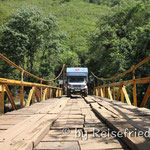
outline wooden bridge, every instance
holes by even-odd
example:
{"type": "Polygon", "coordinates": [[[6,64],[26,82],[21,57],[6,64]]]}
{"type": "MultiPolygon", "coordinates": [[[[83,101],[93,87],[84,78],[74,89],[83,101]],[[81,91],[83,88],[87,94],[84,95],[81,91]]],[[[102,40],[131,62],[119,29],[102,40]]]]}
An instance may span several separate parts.
{"type": "Polygon", "coordinates": [[[150,144],[150,110],[144,107],[149,99],[150,93],[150,77],[146,77],[138,79],[135,79],[135,70],[142,65],[149,61],[150,57],[148,57],[138,64],[125,72],[115,77],[108,79],[100,78],[93,74],[94,77],[103,81],[103,85],[98,85],[94,87],[93,95],[86,97],[77,96],[73,95],[71,98],[64,95],[60,87],[43,84],[43,81],[48,82],[56,80],[64,71],[64,65],[60,73],[55,79],[47,80],[40,78],[24,70],[2,55],[0,53],[0,58],[2,59],[17,69],[21,72],[21,81],[2,78],[0,78],[0,111],[2,115],[0,117],[0,149],[13,150],[60,150],[115,150],[149,150],[150,144]],[[138,84],[147,84],[147,89],[143,98],[141,98],[141,103],[138,107],[137,101],[136,86],[138,84]],[[11,88],[13,86],[20,87],[20,105],[21,109],[17,109],[18,107],[13,98],[11,88]],[[14,110],[15,111],[8,112],[4,114],[4,100],[6,93],[14,110]],[[133,77],[130,81],[114,82],[117,78],[131,72],[133,73],[133,77]],[[40,83],[33,83],[24,81],[23,75],[26,74],[40,80],[40,83]],[[133,89],[133,101],[127,93],[126,85],[132,85],[133,89]],[[24,87],[30,87],[30,91],[26,103],[24,100],[24,87]],[[106,80],[112,81],[112,83],[104,84],[106,80]]]}

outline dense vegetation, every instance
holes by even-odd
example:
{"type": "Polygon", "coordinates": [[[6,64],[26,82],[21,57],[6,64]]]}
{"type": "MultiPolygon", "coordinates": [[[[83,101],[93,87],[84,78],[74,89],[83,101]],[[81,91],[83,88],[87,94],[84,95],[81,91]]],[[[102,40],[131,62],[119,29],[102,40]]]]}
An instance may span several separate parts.
{"type": "MultiPolygon", "coordinates": [[[[42,18],[47,18],[49,15],[56,19],[57,25],[63,36],[61,40],[62,51],[58,52],[56,57],[54,54],[48,57],[46,61],[51,67],[50,67],[43,63],[44,59],[43,61],[42,52],[43,48],[42,45],[38,46],[36,50],[35,57],[35,61],[33,61],[33,67],[32,72],[40,76],[41,76],[40,72],[40,68],[44,71],[48,70],[42,77],[48,77],[49,72],[54,72],[55,67],[61,67],[63,63],[70,66],[76,66],[85,65],[85,61],[87,56],[88,48],[88,40],[91,33],[96,30],[96,24],[101,13],[105,13],[105,11],[109,9],[106,7],[99,6],[85,2],[80,1],[76,2],[77,1],[66,2],[61,0],[53,1],[46,0],[41,2],[37,0],[17,1],[18,0],[13,1],[9,1],[5,0],[6,1],[1,1],[0,10],[1,11],[0,16],[1,23],[4,27],[2,25],[2,32],[7,25],[15,15],[20,15],[17,9],[21,9],[20,11],[25,8],[30,10],[30,7],[36,7],[35,10],[39,9],[38,14],[39,12],[42,18]],[[21,6],[25,6],[22,9],[21,6]],[[42,60],[40,63],[39,59],[42,60]]],[[[3,46],[7,46],[4,43],[3,45],[1,40],[1,50],[3,54],[12,60],[17,64],[21,65],[18,59],[12,58],[4,50],[3,46]]],[[[29,65],[25,64],[20,60],[26,69],[30,71],[29,65]]],[[[28,63],[28,56],[23,59],[28,63]]],[[[29,10],[25,10],[24,13],[25,13],[29,10]]],[[[16,54],[17,53],[16,49],[14,50],[16,54]]],[[[13,76],[17,77],[16,76],[15,72],[13,76]]],[[[21,46],[17,46],[21,48],[24,44],[21,46]]],[[[4,38],[3,41],[7,41],[4,38]]],[[[36,14],[38,12],[35,12],[35,16],[36,14]]],[[[32,17],[31,15],[31,19],[33,19],[32,17]]],[[[23,17],[24,21],[26,21],[23,17]]],[[[4,35],[3,33],[3,37],[5,37],[4,35]]],[[[5,68],[2,70],[6,70],[5,68]]],[[[31,13],[33,12],[28,11],[31,13]]],[[[39,44],[41,43],[36,42],[39,44]]]]}
{"type": "MultiPolygon", "coordinates": [[[[0,52],[22,67],[38,76],[45,78],[52,78],[54,75],[54,71],[60,69],[63,63],[69,66],[86,66],[97,75],[105,78],[114,76],[128,69],[150,55],[150,4],[149,0],[42,0],[0,0],[0,23],[1,27],[0,38],[0,52]]],[[[0,71],[3,77],[8,77],[8,72],[11,73],[9,78],[20,78],[20,74],[10,67],[4,66],[4,62],[0,61],[0,71]]],[[[148,63],[136,70],[136,78],[150,76],[150,65],[148,63]]],[[[146,89],[147,85],[141,88],[143,90],[138,93],[138,97],[143,97],[143,92],[146,89]]],[[[122,77],[125,79],[132,79],[132,74],[122,77]]]]}
{"type": "MultiPolygon", "coordinates": [[[[145,58],[150,54],[150,40],[149,42],[150,32],[149,28],[150,26],[150,3],[146,3],[131,1],[133,0],[124,1],[120,2],[119,8],[118,6],[113,7],[114,11],[108,15],[99,20],[98,29],[92,36],[90,43],[90,47],[89,54],[93,55],[89,59],[89,63],[91,67],[94,64],[90,69],[97,70],[98,75],[104,76],[110,77],[115,74],[120,72],[120,73],[128,69],[134,65],[141,61],[145,58]]],[[[146,70],[137,75],[139,77],[146,76],[150,75],[149,71],[145,71],[149,68],[145,68],[146,70]]]]}

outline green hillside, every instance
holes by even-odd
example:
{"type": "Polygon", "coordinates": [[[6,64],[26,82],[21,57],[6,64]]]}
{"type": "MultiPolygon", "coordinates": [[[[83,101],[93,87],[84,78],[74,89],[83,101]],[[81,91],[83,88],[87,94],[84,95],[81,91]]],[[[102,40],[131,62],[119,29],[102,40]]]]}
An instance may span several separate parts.
{"type": "Polygon", "coordinates": [[[29,7],[27,6],[34,6],[41,10],[44,14],[46,17],[49,13],[56,17],[62,31],[66,34],[65,45],[66,48],[65,55],[68,54],[67,58],[64,58],[66,62],[66,63],[70,64],[70,60],[73,65],[84,65],[85,57],[88,50],[88,46],[87,42],[91,33],[92,32],[96,30],[96,25],[98,20],[100,16],[104,15],[110,8],[106,6],[102,6],[78,0],[73,0],[69,2],[63,2],[60,0],[51,0],[53,1],[47,0],[20,0],[4,0],[6,1],[1,1],[0,6],[0,16],[1,24],[2,24],[8,21],[11,16],[12,12],[13,12],[18,8],[19,8],[23,6],[29,7]],[[73,56],[73,61],[72,59],[73,56]]]}

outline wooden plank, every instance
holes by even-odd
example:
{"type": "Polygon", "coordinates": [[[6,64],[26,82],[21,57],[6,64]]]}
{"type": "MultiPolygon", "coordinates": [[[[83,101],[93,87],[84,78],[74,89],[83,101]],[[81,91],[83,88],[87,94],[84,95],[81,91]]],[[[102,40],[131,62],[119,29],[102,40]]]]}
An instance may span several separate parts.
{"type": "Polygon", "coordinates": [[[113,150],[124,149],[128,147],[122,143],[124,142],[118,141],[118,139],[111,137],[104,137],[106,138],[98,137],[99,136],[95,137],[91,134],[88,135],[88,140],[84,140],[84,137],[82,141],[80,138],[79,143],[82,150],[113,150]]]}
{"type": "Polygon", "coordinates": [[[102,115],[106,118],[113,118],[111,117],[117,118],[117,115],[113,113],[108,111],[108,110],[103,107],[101,107],[96,103],[92,103],[91,105],[94,111],[102,113],[102,115]]]}
{"type": "Polygon", "coordinates": [[[1,134],[6,130],[0,130],[0,134],[1,134]]]}
{"type": "MultiPolygon", "coordinates": [[[[114,108],[115,111],[116,109],[116,112],[119,112],[117,113],[124,117],[132,118],[136,118],[137,116],[140,117],[144,117],[145,119],[150,116],[150,110],[145,108],[138,108],[134,106],[125,104],[126,103],[116,102],[118,101],[113,101],[113,104],[111,101],[107,101],[105,100],[106,105],[106,109],[108,104],[109,107],[109,105],[114,108]]],[[[99,103],[104,106],[103,104],[105,103],[103,102],[104,103],[99,103]]]]}
{"type": "Polygon", "coordinates": [[[36,111],[38,112],[35,113],[43,114],[52,113],[56,113],[56,110],[58,114],[64,106],[67,101],[63,99],[59,100],[59,102],[56,98],[56,102],[49,105],[47,105],[43,108],[36,111]]]}
{"type": "Polygon", "coordinates": [[[45,115],[41,114],[37,114],[35,115],[34,115],[26,119],[15,125],[11,127],[3,133],[0,137],[0,141],[3,142],[12,140],[17,136],[23,132],[26,128],[32,126],[34,123],[35,125],[37,121],[45,115]]]}
{"type": "Polygon", "coordinates": [[[32,150],[34,145],[35,146],[36,146],[46,134],[49,130],[52,123],[55,119],[58,116],[56,115],[34,115],[34,117],[30,117],[30,122],[29,119],[22,122],[21,123],[9,128],[9,129],[2,133],[2,134],[0,137],[1,139],[1,136],[3,141],[0,145],[0,149],[5,146],[6,146],[5,150],[10,149],[22,149],[20,150],[25,149],[23,150],[28,149],[32,150]],[[23,124],[24,122],[24,125],[22,126],[19,125],[23,124]],[[32,147],[28,147],[31,146],[31,142],[32,143],[32,147]],[[6,134],[9,132],[9,135],[6,134]],[[20,126],[20,128],[17,127],[20,126]],[[16,130],[11,130],[14,129],[16,130]]]}
{"type": "Polygon", "coordinates": [[[79,145],[77,141],[63,141],[59,142],[56,140],[57,141],[49,142],[40,142],[38,146],[33,149],[36,150],[44,150],[42,149],[49,150],[80,150],[80,149],[79,145]]]}
{"type": "Polygon", "coordinates": [[[28,141],[32,141],[34,144],[34,146],[38,144],[36,143],[39,143],[49,130],[53,122],[57,117],[57,115],[45,115],[41,118],[38,118],[40,119],[36,121],[36,124],[31,125],[33,126],[28,127],[21,133],[14,138],[13,137],[13,141],[18,142],[24,140],[28,141]]]}
{"type": "Polygon", "coordinates": [[[135,128],[139,128],[144,131],[145,131],[149,128],[150,120],[150,110],[145,108],[138,108],[134,106],[130,106],[124,103],[119,102],[115,101],[110,101],[112,100],[106,101],[106,98],[105,101],[101,101],[101,102],[98,101],[99,104],[112,113],[116,114],[119,118],[121,118],[126,119],[128,123],[133,124],[134,124],[135,128]],[[135,124],[134,120],[139,120],[135,124]]]}
{"type": "Polygon", "coordinates": [[[23,120],[27,119],[29,116],[25,116],[11,115],[3,115],[1,116],[0,117],[0,124],[16,124],[23,120]]]}
{"type": "Polygon", "coordinates": [[[66,115],[60,115],[60,117],[58,118],[63,119],[84,119],[84,116],[78,115],[68,115],[70,116],[66,115]]]}
{"type": "Polygon", "coordinates": [[[13,126],[15,125],[13,124],[0,124],[0,130],[4,130],[4,131],[8,129],[13,126]]]}
{"type": "Polygon", "coordinates": [[[56,142],[56,140],[59,141],[73,141],[78,140],[75,138],[75,134],[74,130],[71,130],[70,134],[68,135],[62,133],[62,130],[50,130],[47,134],[42,140],[42,142],[56,142]]]}
{"type": "Polygon", "coordinates": [[[112,113],[121,118],[122,118],[122,116],[119,111],[116,111],[118,110],[114,108],[113,105],[105,101],[101,102],[97,102],[102,106],[107,110],[108,110],[112,113]]]}
{"type": "Polygon", "coordinates": [[[150,83],[149,85],[146,92],[141,104],[140,107],[144,107],[145,106],[150,95],[150,83]]]}
{"type": "Polygon", "coordinates": [[[122,89],[124,95],[126,99],[128,105],[131,105],[131,102],[127,93],[125,86],[123,86],[122,89]]]}
{"type": "Polygon", "coordinates": [[[86,97],[85,100],[87,103],[91,103],[96,102],[94,100],[89,97],[86,97]]]}
{"type": "Polygon", "coordinates": [[[2,143],[4,142],[0,143],[0,147],[2,150],[5,146],[5,150],[32,150],[33,149],[33,145],[32,141],[30,142],[29,140],[28,142],[24,140],[20,142],[15,142],[17,143],[13,142],[8,142],[2,143]]]}
{"type": "MultiPolygon", "coordinates": [[[[137,129],[139,129],[139,125],[140,121],[139,123],[132,121],[131,120],[127,118],[125,119],[121,119],[117,117],[116,118],[114,117],[109,117],[108,119],[109,113],[110,113],[109,110],[105,110],[105,113],[103,109],[99,108],[92,104],[93,111],[94,110],[97,114],[98,115],[115,131],[118,132],[126,131],[124,130],[127,128],[132,131],[132,130],[136,128],[137,129]]],[[[128,135],[130,134],[128,134],[124,137],[121,138],[127,143],[127,144],[131,149],[140,150],[138,149],[143,150],[149,150],[150,142],[150,140],[148,138],[140,137],[132,137],[128,135]]],[[[125,116],[127,115],[125,114],[124,114],[125,116]]],[[[125,105],[127,105],[126,103],[125,105]]],[[[129,109],[128,111],[130,111],[129,109]]]]}
{"type": "Polygon", "coordinates": [[[66,106],[67,102],[68,99],[64,100],[61,100],[59,104],[53,109],[48,112],[50,114],[57,114],[61,112],[64,108],[66,106]]]}

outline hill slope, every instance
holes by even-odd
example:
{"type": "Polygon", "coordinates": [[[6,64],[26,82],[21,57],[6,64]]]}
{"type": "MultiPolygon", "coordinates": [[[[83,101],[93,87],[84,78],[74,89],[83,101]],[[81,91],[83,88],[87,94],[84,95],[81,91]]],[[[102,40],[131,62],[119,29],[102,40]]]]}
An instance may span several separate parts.
{"type": "Polygon", "coordinates": [[[23,1],[17,0],[6,0],[2,1],[2,0],[0,2],[0,19],[1,25],[6,22],[8,21],[11,16],[12,12],[13,12],[18,8],[22,7],[23,6],[35,6],[42,10],[45,16],[46,16],[50,13],[56,17],[61,27],[61,29],[66,35],[66,39],[64,42],[66,50],[64,53],[65,57],[62,56],[62,61],[65,61],[66,64],[79,65],[84,65],[84,63],[88,49],[88,40],[90,33],[96,30],[96,25],[99,18],[101,16],[107,12],[108,12],[109,8],[106,6],[102,6],[78,0],[73,0],[69,2],[62,2],[62,0],[42,0],[44,1],[38,0],[21,0],[23,1]]]}

